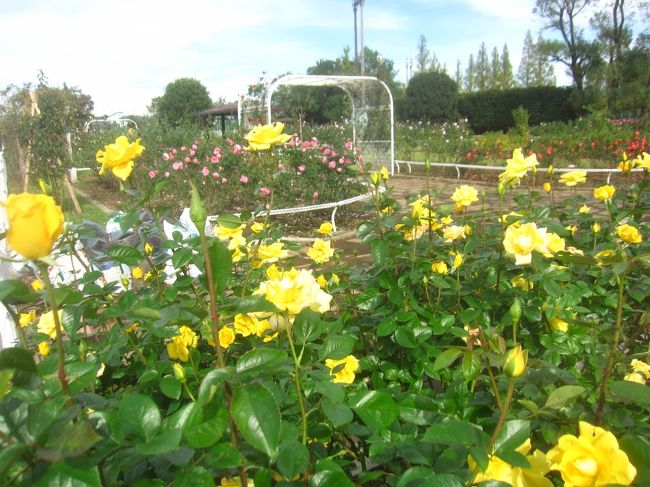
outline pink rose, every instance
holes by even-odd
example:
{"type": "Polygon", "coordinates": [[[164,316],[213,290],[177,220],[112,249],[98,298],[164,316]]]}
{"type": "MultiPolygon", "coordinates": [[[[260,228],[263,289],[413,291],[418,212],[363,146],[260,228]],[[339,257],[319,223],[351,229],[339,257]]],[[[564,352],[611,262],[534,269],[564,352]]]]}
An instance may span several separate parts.
{"type": "Polygon", "coordinates": [[[303,164],[299,166],[298,167],[297,169],[299,173],[304,173],[306,169],[306,166],[303,164]]]}
{"type": "Polygon", "coordinates": [[[248,178],[246,175],[241,175],[240,178],[240,182],[243,184],[247,184],[249,179],[248,178]]]}
{"type": "Polygon", "coordinates": [[[148,175],[150,178],[154,178],[156,175],[156,171],[152,170],[151,169],[148,173],[148,175]]]}
{"type": "Polygon", "coordinates": [[[228,179],[224,177],[222,179],[221,177],[221,181],[224,185],[225,184],[228,182],[228,179]]]}
{"type": "Polygon", "coordinates": [[[321,160],[323,162],[321,163],[326,163],[328,162],[328,158],[325,156],[323,156],[321,160]]]}
{"type": "Polygon", "coordinates": [[[189,157],[185,157],[184,160],[184,162],[187,163],[185,164],[190,163],[191,159],[189,157]]]}
{"type": "Polygon", "coordinates": [[[214,179],[219,179],[220,175],[218,172],[214,172],[213,171],[212,176],[214,179]]]}
{"type": "Polygon", "coordinates": [[[342,167],[338,167],[336,170],[339,174],[343,172],[343,168],[342,167]]]}
{"type": "Polygon", "coordinates": [[[166,178],[169,177],[170,174],[167,170],[164,174],[164,175],[166,178]]]}
{"type": "Polygon", "coordinates": [[[168,161],[170,157],[168,153],[163,153],[162,157],[164,161],[168,161]]]}
{"type": "Polygon", "coordinates": [[[193,157],[194,155],[195,157],[196,151],[193,149],[189,151],[189,155],[193,157]]]}
{"type": "Polygon", "coordinates": [[[271,191],[270,189],[266,187],[263,187],[259,190],[262,195],[265,196],[265,197],[270,195],[271,191]]]}
{"type": "Polygon", "coordinates": [[[208,168],[204,166],[201,171],[203,176],[206,177],[210,174],[210,172],[208,168]]]}
{"type": "Polygon", "coordinates": [[[191,150],[194,151],[196,151],[198,148],[198,143],[196,140],[195,143],[191,146],[191,150]]]}
{"type": "Polygon", "coordinates": [[[233,153],[236,155],[240,155],[242,149],[241,145],[237,144],[236,143],[233,147],[233,153]]]}
{"type": "Polygon", "coordinates": [[[214,156],[211,157],[211,162],[214,163],[218,163],[220,162],[218,157],[214,156]]]}
{"type": "Polygon", "coordinates": [[[314,200],[318,200],[319,196],[319,193],[318,192],[314,192],[312,196],[313,201],[314,200]]]}
{"type": "Polygon", "coordinates": [[[183,152],[187,150],[185,146],[182,146],[181,149],[182,153],[183,152]]]}
{"type": "Polygon", "coordinates": [[[172,154],[175,155],[179,152],[177,150],[175,147],[172,151],[172,154]]]}
{"type": "Polygon", "coordinates": [[[336,166],[336,161],[330,161],[328,165],[328,166],[330,169],[334,169],[336,166]]]}

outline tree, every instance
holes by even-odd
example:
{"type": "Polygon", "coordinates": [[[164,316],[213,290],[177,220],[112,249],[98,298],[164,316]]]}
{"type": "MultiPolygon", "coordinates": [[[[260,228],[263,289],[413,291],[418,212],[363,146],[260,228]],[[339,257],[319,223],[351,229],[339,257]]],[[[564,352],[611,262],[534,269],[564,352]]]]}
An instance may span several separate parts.
{"type": "Polygon", "coordinates": [[[490,76],[490,66],[486,47],[484,42],[482,42],[478,53],[475,66],[474,79],[475,88],[480,91],[488,88],[490,76]]]}
{"type": "Polygon", "coordinates": [[[525,37],[520,64],[519,65],[517,77],[520,84],[524,87],[533,86],[533,75],[534,65],[535,47],[530,30],[528,30],[525,37]]]}
{"type": "Polygon", "coordinates": [[[489,88],[496,89],[502,88],[501,87],[500,83],[501,79],[501,69],[502,71],[501,63],[498,51],[496,47],[494,47],[491,54],[491,64],[489,82],[489,88]]]}
{"type": "Polygon", "coordinates": [[[475,87],[476,87],[475,82],[475,67],[474,58],[472,54],[470,54],[467,68],[465,78],[465,85],[466,91],[470,92],[474,91],[475,87]]]}
{"type": "Polygon", "coordinates": [[[425,71],[429,69],[430,60],[430,53],[427,47],[427,41],[425,35],[420,35],[417,46],[416,63],[416,72],[420,73],[425,71]]]}
{"type": "Polygon", "coordinates": [[[650,108],[650,34],[640,34],[633,48],[624,52],[621,61],[621,68],[620,91],[613,108],[625,114],[636,115],[640,117],[646,117],[650,108]]]}
{"type": "Polygon", "coordinates": [[[553,66],[549,61],[548,55],[544,49],[544,41],[540,34],[537,43],[533,46],[532,67],[532,81],[531,86],[555,86],[555,81],[554,70],[553,66]]]}
{"type": "Polygon", "coordinates": [[[508,44],[504,44],[500,60],[501,68],[499,79],[499,86],[503,89],[508,89],[514,87],[515,83],[513,74],[512,65],[509,58],[509,51],[507,45],[508,44]]]}
{"type": "Polygon", "coordinates": [[[537,15],[546,20],[545,28],[559,31],[562,41],[543,41],[541,47],[544,53],[548,54],[552,60],[564,64],[568,71],[578,92],[582,93],[585,88],[585,80],[589,74],[589,71],[599,64],[599,58],[597,45],[585,39],[583,29],[579,28],[578,17],[594,0],[536,0],[536,6],[533,11],[537,15]]]}
{"type": "Polygon", "coordinates": [[[447,74],[436,72],[425,72],[414,75],[411,79],[406,90],[405,107],[405,114],[408,119],[436,122],[452,121],[457,119],[457,95],[458,89],[456,84],[447,74]]]}
{"type": "Polygon", "coordinates": [[[460,60],[457,60],[456,66],[455,77],[454,79],[459,89],[459,90],[464,86],[463,81],[463,75],[462,71],[461,62],[460,60]]]}
{"type": "MultiPolygon", "coordinates": [[[[157,115],[160,120],[171,125],[176,125],[184,121],[191,122],[198,122],[200,119],[195,116],[197,112],[212,107],[212,101],[205,86],[196,79],[188,78],[180,78],[168,84],[165,89],[164,93],[157,102],[157,115]]],[[[155,105],[154,99],[151,105],[155,105]]]]}
{"type": "Polygon", "coordinates": [[[625,0],[615,0],[608,5],[610,11],[604,10],[598,11],[590,21],[596,31],[601,48],[608,61],[606,73],[608,106],[610,110],[614,110],[621,92],[622,76],[622,67],[624,55],[632,40],[632,31],[626,24],[625,0]]]}

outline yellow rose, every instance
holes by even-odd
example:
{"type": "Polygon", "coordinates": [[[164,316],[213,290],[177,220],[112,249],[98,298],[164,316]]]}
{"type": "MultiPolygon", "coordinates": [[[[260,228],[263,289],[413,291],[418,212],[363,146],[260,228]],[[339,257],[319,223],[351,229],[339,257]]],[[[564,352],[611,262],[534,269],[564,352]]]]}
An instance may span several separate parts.
{"type": "Polygon", "coordinates": [[[250,315],[240,313],[235,316],[234,323],[234,329],[236,333],[245,337],[255,333],[257,319],[250,315]]]}
{"type": "Polygon", "coordinates": [[[450,252],[450,254],[453,258],[453,265],[452,270],[459,269],[462,264],[464,260],[462,254],[458,252],[450,252]]]}
{"type": "Polygon", "coordinates": [[[532,252],[536,251],[543,254],[547,253],[546,244],[547,241],[545,228],[537,228],[536,223],[527,223],[522,225],[514,224],[510,225],[506,230],[503,242],[504,248],[507,254],[514,256],[516,265],[525,265],[530,264],[532,257],[532,252]]]}
{"type": "Polygon", "coordinates": [[[22,329],[23,328],[34,321],[35,321],[36,317],[36,311],[32,310],[27,313],[20,313],[19,320],[19,325],[22,329]]]}
{"type": "Polygon", "coordinates": [[[10,248],[27,259],[37,259],[49,255],[56,240],[63,232],[64,216],[61,210],[52,197],[42,194],[21,193],[17,195],[11,194],[3,204],[8,219],[7,242],[10,248]]]}
{"type": "Polygon", "coordinates": [[[523,275],[518,275],[520,276],[516,276],[511,279],[511,283],[513,287],[517,287],[527,292],[528,291],[534,287],[534,283],[524,278],[523,275]]]}
{"type": "Polygon", "coordinates": [[[329,222],[325,222],[320,225],[318,229],[318,233],[320,233],[326,236],[332,235],[333,231],[333,225],[329,222]]]}
{"type": "Polygon", "coordinates": [[[324,275],[319,275],[317,278],[317,282],[321,289],[325,289],[328,287],[328,283],[327,280],[324,275]]]}
{"type": "Polygon", "coordinates": [[[594,189],[593,193],[594,197],[602,201],[607,201],[611,199],[616,192],[616,188],[611,185],[604,185],[594,189]]]}
{"type": "Polygon", "coordinates": [[[41,356],[45,357],[49,355],[50,351],[50,347],[49,342],[45,341],[38,343],[38,351],[41,356]]]}
{"type": "Polygon", "coordinates": [[[579,212],[581,214],[588,214],[591,212],[591,208],[588,205],[584,204],[580,207],[579,212]]]}
{"type": "Polygon", "coordinates": [[[371,179],[372,183],[376,186],[378,186],[381,180],[381,177],[379,173],[380,172],[374,171],[371,174],[371,179]]]}
{"type": "Polygon", "coordinates": [[[450,198],[455,202],[455,206],[457,211],[462,212],[466,208],[471,205],[471,203],[478,201],[478,191],[474,187],[467,185],[462,185],[456,189],[450,198]]]}
{"type": "Polygon", "coordinates": [[[641,156],[640,154],[634,161],[635,166],[639,168],[642,168],[649,172],[650,168],[650,156],[647,152],[643,152],[641,156]]]}
{"type": "Polygon", "coordinates": [[[650,365],[642,361],[637,359],[633,359],[630,364],[632,368],[635,373],[639,373],[643,375],[648,379],[650,379],[650,365]]]}
{"type": "MultiPolygon", "coordinates": [[[[49,311],[41,315],[41,316],[37,325],[37,332],[48,335],[52,339],[56,338],[56,326],[53,312],[49,311]]],[[[58,320],[61,324],[62,314],[62,310],[58,310],[58,320]]]]}
{"type": "Polygon", "coordinates": [[[131,324],[126,330],[127,333],[132,333],[136,331],[138,326],[139,326],[137,322],[135,322],[131,324]]]}
{"type": "Polygon", "coordinates": [[[219,332],[218,335],[219,340],[219,344],[222,348],[227,349],[235,340],[235,333],[232,328],[228,327],[222,327],[219,332]]]}
{"type": "Polygon", "coordinates": [[[132,270],[132,277],[136,279],[142,279],[144,274],[142,268],[138,267],[134,267],[132,270]]]}
{"type": "Polygon", "coordinates": [[[503,368],[504,372],[508,377],[515,378],[520,377],[524,372],[526,368],[528,353],[522,349],[521,345],[517,345],[517,346],[508,351],[505,357],[503,368]]]}
{"type": "Polygon", "coordinates": [[[580,420],[579,425],[580,437],[568,434],[560,437],[557,445],[547,453],[547,457],[551,464],[550,469],[559,471],[566,485],[583,486],[602,486],[612,484],[631,485],[637,473],[635,468],[630,462],[625,452],[620,449],[616,437],[610,432],[580,420]]]}
{"type": "Polygon", "coordinates": [[[288,142],[292,136],[282,133],[284,129],[284,124],[279,122],[275,122],[267,125],[258,125],[252,128],[244,138],[250,143],[246,150],[268,150],[273,145],[282,144],[288,142]]]}
{"type": "Polygon", "coordinates": [[[451,225],[443,228],[443,237],[447,242],[451,242],[458,239],[462,239],[466,237],[466,231],[464,226],[451,225]]]}
{"type": "Polygon", "coordinates": [[[178,381],[182,383],[186,382],[186,375],[183,366],[175,362],[172,366],[173,375],[178,381]]]}
{"type": "Polygon", "coordinates": [[[150,255],[153,251],[153,246],[148,242],[147,241],[144,245],[144,248],[145,254],[150,255]]]}
{"type": "Polygon", "coordinates": [[[198,337],[196,333],[190,328],[186,326],[181,326],[179,329],[179,334],[178,336],[184,345],[189,348],[196,348],[198,343],[198,337]]]}
{"type": "Polygon", "coordinates": [[[358,360],[353,355],[349,355],[341,360],[326,359],[325,364],[330,370],[330,376],[334,376],[333,382],[336,383],[351,384],[354,380],[356,371],[358,370],[359,364],[358,360]],[[333,370],[339,368],[336,372],[333,370]]]}
{"type": "Polygon", "coordinates": [[[630,161],[628,160],[626,152],[623,152],[621,161],[618,165],[618,169],[623,172],[625,173],[629,173],[632,165],[630,161]]]}
{"type": "Polygon", "coordinates": [[[601,231],[601,227],[599,223],[595,222],[592,226],[592,230],[595,235],[601,231]]]}
{"type": "Polygon", "coordinates": [[[141,155],[145,148],[140,145],[140,139],[136,139],[134,143],[129,143],[128,138],[124,136],[118,136],[113,144],[106,145],[103,151],[99,149],[96,154],[96,161],[102,165],[99,174],[102,175],[108,168],[118,178],[124,181],[129,177],[132,171],[134,164],[133,160],[141,155]]]}
{"type": "MultiPolygon", "coordinates": [[[[531,445],[530,439],[528,439],[515,450],[525,456],[531,466],[530,468],[516,467],[502,460],[496,455],[491,456],[487,469],[484,471],[480,471],[474,480],[476,484],[488,481],[500,481],[516,487],[553,487],[553,483],[544,476],[549,472],[549,462],[546,457],[541,451],[537,450],[530,455],[531,445]]],[[[469,467],[472,472],[476,467],[476,463],[470,455],[468,458],[469,467]]]]}
{"type": "Polygon", "coordinates": [[[453,223],[453,218],[450,216],[445,216],[447,217],[442,217],[440,218],[440,222],[445,225],[451,225],[449,224],[453,223]]]}
{"type": "Polygon", "coordinates": [[[251,231],[256,234],[260,233],[266,229],[267,227],[268,229],[268,224],[265,224],[261,222],[256,222],[251,225],[251,231]]]}
{"type": "Polygon", "coordinates": [[[167,343],[167,351],[170,358],[175,360],[179,360],[183,362],[187,362],[189,358],[189,352],[188,348],[184,343],[181,336],[179,335],[172,338],[171,342],[167,343]]]}
{"type": "Polygon", "coordinates": [[[564,184],[569,187],[577,186],[575,185],[585,183],[587,174],[585,171],[571,171],[562,174],[559,179],[559,182],[564,184]]]}
{"type": "Polygon", "coordinates": [[[626,224],[617,227],[617,234],[619,238],[628,243],[634,244],[639,243],[643,240],[642,236],[640,232],[636,227],[626,224]]]}
{"type": "Polygon", "coordinates": [[[265,343],[271,342],[273,340],[278,337],[279,333],[280,332],[275,332],[271,334],[263,337],[262,341],[265,343]]]}
{"type": "Polygon", "coordinates": [[[555,253],[565,250],[565,240],[558,235],[554,233],[546,233],[546,244],[545,246],[547,251],[544,255],[547,257],[551,257],[555,253]]]}
{"type": "Polygon", "coordinates": [[[310,271],[303,269],[299,271],[292,269],[287,272],[279,273],[267,281],[262,282],[254,294],[263,295],[265,299],[273,304],[281,311],[285,311],[292,315],[296,315],[305,308],[309,308],[317,312],[322,313],[329,310],[332,297],[321,289],[310,271]]]}
{"type": "Polygon", "coordinates": [[[224,241],[232,239],[236,237],[241,237],[244,229],[246,225],[241,225],[237,227],[233,228],[229,228],[224,226],[216,225],[214,227],[214,233],[218,236],[220,240],[224,241]]]}
{"type": "Polygon", "coordinates": [[[32,281],[31,284],[32,289],[36,292],[38,292],[44,289],[44,285],[42,281],[38,279],[36,279],[32,281]]]}
{"type": "Polygon", "coordinates": [[[385,181],[389,179],[389,175],[388,170],[385,166],[382,166],[380,170],[380,175],[383,181],[385,181]]]}
{"type": "Polygon", "coordinates": [[[565,321],[556,316],[549,320],[549,326],[552,331],[556,331],[567,332],[568,330],[569,324],[565,321]]]}
{"type": "Polygon", "coordinates": [[[646,381],[646,379],[640,374],[636,372],[632,372],[627,374],[624,376],[624,381],[626,381],[635,382],[640,384],[645,385],[646,381]]]}
{"type": "Polygon", "coordinates": [[[545,192],[550,193],[552,189],[552,187],[550,183],[549,182],[545,182],[543,185],[543,188],[545,192]]]}
{"type": "Polygon", "coordinates": [[[267,245],[262,244],[258,246],[256,257],[256,262],[254,263],[254,267],[258,267],[264,264],[276,262],[280,259],[285,258],[289,255],[282,242],[274,242],[274,243],[267,245]]]}
{"type": "Polygon", "coordinates": [[[507,160],[506,163],[505,171],[499,175],[499,179],[503,186],[511,184],[518,185],[520,181],[527,173],[529,169],[535,170],[538,163],[536,156],[534,153],[524,159],[522,148],[514,149],[512,158],[507,160]]]}
{"type": "Polygon", "coordinates": [[[322,264],[328,262],[334,254],[334,250],[331,246],[331,244],[329,240],[316,239],[311,247],[308,249],[307,254],[315,263],[322,264]]]}
{"type": "Polygon", "coordinates": [[[432,262],[432,268],[431,266],[432,272],[440,274],[447,274],[448,272],[448,268],[447,264],[443,261],[439,261],[437,262],[432,262]]]}

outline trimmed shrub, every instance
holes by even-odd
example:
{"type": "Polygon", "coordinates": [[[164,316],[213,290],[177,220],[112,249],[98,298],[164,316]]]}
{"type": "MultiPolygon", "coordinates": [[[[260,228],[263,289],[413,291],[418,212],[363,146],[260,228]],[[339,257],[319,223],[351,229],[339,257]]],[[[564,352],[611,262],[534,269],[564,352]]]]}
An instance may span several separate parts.
{"type": "Polygon", "coordinates": [[[505,90],[489,90],[473,93],[463,94],[458,101],[458,108],[461,115],[466,118],[473,131],[477,133],[500,130],[504,131],[515,126],[512,111],[521,106],[529,112],[529,125],[536,125],[545,122],[571,120],[578,117],[571,101],[572,89],[563,87],[532,87],[530,88],[517,88],[505,90]]]}
{"type": "Polygon", "coordinates": [[[458,117],[457,105],[458,91],[456,83],[446,74],[437,72],[426,72],[416,74],[410,81],[406,90],[406,94],[397,111],[404,119],[435,122],[455,121],[458,117]]]}
{"type": "Polygon", "coordinates": [[[170,83],[166,86],[164,95],[157,102],[157,114],[160,120],[171,125],[176,125],[184,121],[196,123],[200,120],[194,115],[200,111],[212,107],[212,101],[205,86],[196,79],[188,78],[180,78],[170,83]]]}

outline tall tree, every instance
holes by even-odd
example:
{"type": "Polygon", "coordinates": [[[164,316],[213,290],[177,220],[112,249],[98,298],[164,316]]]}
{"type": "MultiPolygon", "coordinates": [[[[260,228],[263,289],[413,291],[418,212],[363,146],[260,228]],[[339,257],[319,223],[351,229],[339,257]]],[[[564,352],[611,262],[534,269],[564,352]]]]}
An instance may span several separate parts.
{"type": "Polygon", "coordinates": [[[533,85],[533,73],[534,65],[535,47],[530,29],[528,30],[525,37],[520,64],[519,65],[517,77],[520,84],[524,87],[528,87],[533,85]]]}
{"type": "Polygon", "coordinates": [[[489,80],[489,88],[496,89],[502,88],[501,83],[501,73],[502,69],[501,62],[497,48],[494,46],[491,55],[491,64],[489,80]]]}
{"type": "Polygon", "coordinates": [[[465,76],[465,85],[466,91],[470,92],[474,91],[475,87],[475,67],[474,58],[472,54],[470,54],[467,68],[465,76]]]}
{"type": "Polygon", "coordinates": [[[428,71],[431,59],[429,50],[427,46],[427,41],[425,35],[420,35],[417,46],[416,63],[416,71],[417,73],[428,71]]]}
{"type": "Polygon", "coordinates": [[[511,62],[509,58],[509,51],[507,46],[508,45],[504,43],[501,55],[500,62],[501,70],[499,78],[499,86],[503,89],[507,89],[513,87],[515,83],[513,74],[513,70],[511,62]]]}
{"type": "Polygon", "coordinates": [[[484,42],[482,42],[478,53],[475,68],[475,73],[474,77],[475,83],[475,88],[480,91],[488,88],[490,76],[490,66],[486,47],[484,42]]]}
{"type": "Polygon", "coordinates": [[[607,5],[607,9],[598,11],[590,21],[596,32],[602,51],[608,62],[606,71],[607,93],[609,109],[614,111],[620,92],[622,80],[622,66],[624,55],[632,41],[632,33],[630,27],[626,25],[627,15],[625,7],[625,0],[614,0],[607,5]]]}
{"type": "Polygon", "coordinates": [[[536,0],[536,7],[532,11],[546,21],[545,28],[559,31],[562,41],[544,41],[541,47],[550,56],[551,60],[559,62],[565,65],[578,92],[582,92],[585,87],[585,80],[592,68],[598,65],[599,59],[597,46],[585,38],[583,30],[579,27],[578,18],[595,0],[536,0]]]}
{"type": "Polygon", "coordinates": [[[540,33],[537,43],[533,46],[532,77],[532,86],[555,86],[555,78],[553,65],[550,63],[548,54],[544,48],[544,41],[540,33]]]}
{"type": "Polygon", "coordinates": [[[462,91],[464,85],[463,80],[463,74],[460,60],[457,60],[455,73],[454,80],[456,83],[458,87],[459,91],[462,91]]]}

